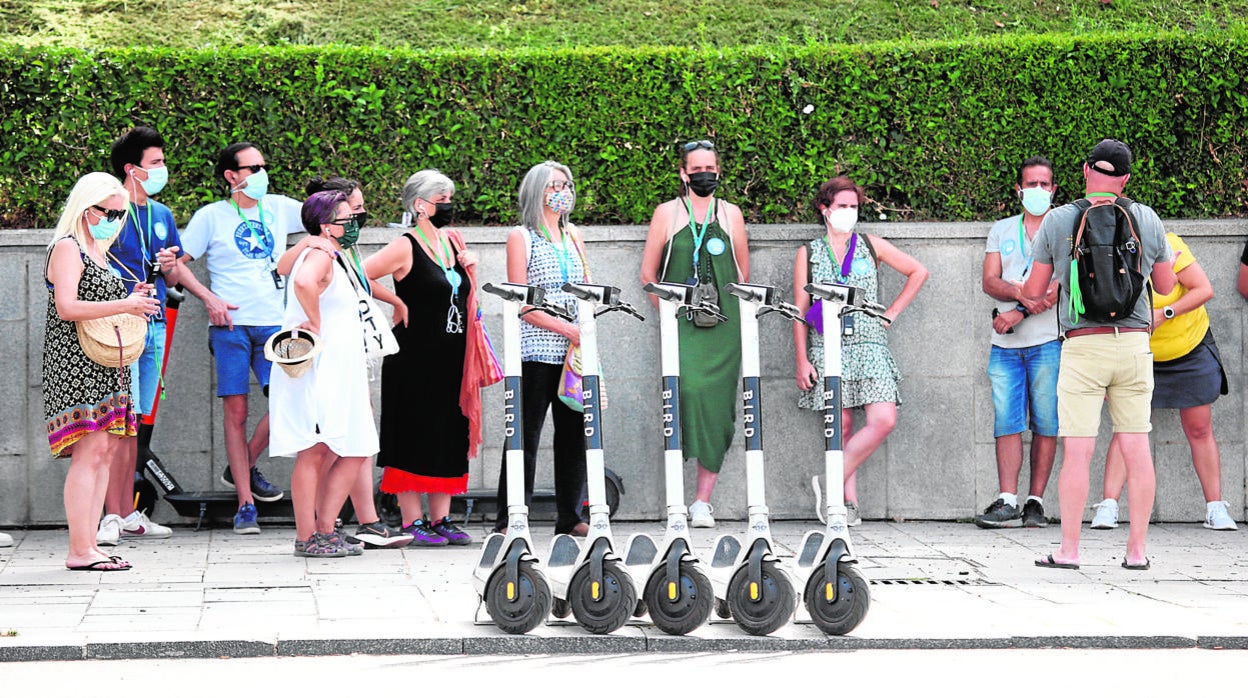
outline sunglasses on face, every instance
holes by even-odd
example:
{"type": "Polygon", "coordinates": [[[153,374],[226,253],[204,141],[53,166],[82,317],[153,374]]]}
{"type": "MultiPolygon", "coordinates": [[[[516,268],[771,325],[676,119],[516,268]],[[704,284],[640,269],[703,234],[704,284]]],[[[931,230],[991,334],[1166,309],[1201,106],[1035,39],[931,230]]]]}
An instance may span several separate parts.
{"type": "Polygon", "coordinates": [[[552,181],[548,184],[548,188],[549,188],[556,192],[566,190],[574,193],[575,189],[573,182],[564,180],[552,181]]]}
{"type": "Polygon", "coordinates": [[[253,173],[266,169],[266,165],[262,163],[263,164],[249,165],[241,165],[235,169],[237,171],[249,170],[253,173]]]}
{"type": "Polygon", "coordinates": [[[715,147],[713,142],[708,140],[697,140],[688,142],[683,145],[683,150],[686,152],[690,152],[701,148],[703,149],[714,150],[715,147]]]}
{"type": "Polygon", "coordinates": [[[119,220],[127,213],[123,210],[116,210],[106,209],[98,205],[93,205],[91,208],[99,212],[102,218],[104,218],[111,222],[119,220]]]}

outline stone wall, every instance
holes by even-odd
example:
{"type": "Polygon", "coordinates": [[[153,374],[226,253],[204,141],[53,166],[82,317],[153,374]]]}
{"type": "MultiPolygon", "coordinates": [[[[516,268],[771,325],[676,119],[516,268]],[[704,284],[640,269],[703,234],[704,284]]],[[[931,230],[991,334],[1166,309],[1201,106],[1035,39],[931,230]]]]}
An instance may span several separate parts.
{"type": "MultiPolygon", "coordinates": [[[[926,265],[932,276],[917,299],[890,330],[892,350],[904,376],[897,429],[860,471],[859,491],[864,518],[962,519],[983,508],[997,493],[990,392],[985,372],[990,336],[990,301],[980,289],[984,241],[990,226],[986,223],[864,224],[864,231],[883,235],[926,265]]],[[[647,313],[645,324],[614,314],[602,318],[600,333],[610,401],[604,424],[607,464],[623,477],[626,489],[619,518],[635,520],[658,519],[663,509],[657,317],[638,285],[638,270],[645,229],[639,226],[586,228],[589,256],[596,282],[621,286],[625,298],[647,313]]],[[[0,425],[0,526],[62,524],[62,485],[67,462],[49,458],[42,413],[41,360],[47,293],[40,277],[49,231],[9,231],[0,236],[0,355],[14,391],[13,412],[0,425]]],[[[192,298],[183,305],[167,374],[167,400],[161,407],[152,448],[188,490],[213,488],[226,461],[203,306],[192,298]]],[[[1245,504],[1244,337],[1245,303],[1234,290],[1241,249],[1248,232],[1248,221],[1171,221],[1168,228],[1186,238],[1218,294],[1209,305],[1232,391],[1216,403],[1213,419],[1223,458],[1223,492],[1234,517],[1243,521],[1245,504]]],[[[763,411],[769,504],[778,518],[813,518],[812,476],[823,473],[819,416],[796,408],[792,332],[787,322],[771,315],[762,320],[763,411]]],[[[1152,445],[1159,475],[1155,519],[1195,522],[1203,517],[1202,498],[1175,410],[1155,413],[1152,445]]],[[[793,256],[798,245],[818,233],[814,227],[751,225],[752,282],[776,284],[789,299],[793,256]]],[[[485,391],[485,448],[471,466],[471,488],[495,488],[501,455],[501,390],[496,386],[485,391]]],[[[741,518],[744,514],[744,459],[740,432],[726,460],[713,502],[718,518],[741,518]]],[[[504,280],[504,229],[466,229],[469,244],[482,255],[481,280],[504,280]]],[[[293,459],[263,459],[259,464],[272,481],[288,486],[293,459]]],[[[489,329],[501,347],[501,320],[498,300],[483,298],[489,329]]],[[[361,238],[366,253],[374,252],[396,233],[389,229],[370,229],[361,238]]],[[[1097,501],[1108,425],[1106,420],[1093,468],[1091,501],[1097,501]]],[[[881,294],[888,300],[900,289],[902,276],[884,271],[881,294]]],[[[538,475],[539,486],[552,483],[548,433],[538,475]]],[[[251,395],[253,424],[267,404],[257,388],[251,395]]],[[[1052,516],[1056,514],[1056,467],[1045,499],[1052,516]]],[[[158,521],[177,520],[176,514],[162,501],[154,515],[158,521]]],[[[198,262],[193,266],[202,279],[207,273],[198,262]]],[[[685,484],[692,493],[692,466],[685,484]]]]}

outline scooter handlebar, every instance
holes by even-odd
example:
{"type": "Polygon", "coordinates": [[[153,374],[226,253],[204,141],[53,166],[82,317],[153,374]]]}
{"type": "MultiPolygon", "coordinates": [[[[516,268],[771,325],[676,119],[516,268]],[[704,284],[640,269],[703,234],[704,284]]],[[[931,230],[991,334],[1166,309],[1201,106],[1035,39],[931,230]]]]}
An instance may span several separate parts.
{"type": "Polygon", "coordinates": [[[678,302],[681,300],[678,293],[654,283],[647,283],[643,288],[644,291],[656,296],[661,299],[671,302],[678,302]]]}

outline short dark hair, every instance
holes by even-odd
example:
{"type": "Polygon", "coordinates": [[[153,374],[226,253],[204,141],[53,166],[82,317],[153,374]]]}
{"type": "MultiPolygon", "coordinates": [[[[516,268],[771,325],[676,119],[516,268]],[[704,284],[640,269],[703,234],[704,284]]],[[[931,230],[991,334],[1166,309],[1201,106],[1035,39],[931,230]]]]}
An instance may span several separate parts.
{"type": "Polygon", "coordinates": [[[816,195],[813,202],[816,215],[821,215],[818,206],[829,207],[838,193],[842,191],[854,191],[857,197],[859,207],[865,203],[865,190],[848,177],[842,175],[830,179],[821,186],[816,195]]]}
{"type": "Polygon", "coordinates": [[[306,232],[311,235],[321,235],[321,225],[333,221],[336,210],[339,204],[347,200],[347,194],[336,190],[326,190],[310,195],[304,202],[301,209],[301,221],[306,232]]]}
{"type": "Polygon", "coordinates": [[[309,180],[305,187],[305,194],[308,196],[324,191],[338,191],[344,194],[349,195],[361,187],[357,181],[338,176],[320,177],[319,176],[309,180]]]}
{"type": "Polygon", "coordinates": [[[164,149],[164,140],[155,129],[145,126],[138,126],[124,133],[113,142],[111,150],[111,163],[114,173],[119,179],[124,180],[126,175],[125,170],[125,165],[140,165],[146,149],[154,147],[164,149]]]}
{"type": "Polygon", "coordinates": [[[239,164],[238,159],[238,153],[247,149],[256,148],[255,145],[249,142],[238,142],[228,146],[221,151],[218,157],[215,168],[215,175],[218,179],[223,178],[224,172],[228,170],[236,170],[239,164]]]}
{"type": "Polygon", "coordinates": [[[1042,156],[1037,155],[1029,157],[1022,161],[1018,172],[1019,184],[1022,184],[1023,170],[1028,168],[1037,166],[1041,166],[1045,167],[1049,170],[1051,175],[1055,174],[1053,166],[1050,160],[1042,156]]]}

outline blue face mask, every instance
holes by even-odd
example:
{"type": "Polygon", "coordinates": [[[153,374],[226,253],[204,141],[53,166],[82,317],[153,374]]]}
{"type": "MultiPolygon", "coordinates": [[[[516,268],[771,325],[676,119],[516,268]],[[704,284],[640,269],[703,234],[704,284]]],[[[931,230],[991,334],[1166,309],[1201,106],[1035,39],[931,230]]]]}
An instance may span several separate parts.
{"type": "Polygon", "coordinates": [[[1021,189],[1020,196],[1023,205],[1027,212],[1035,216],[1043,215],[1051,207],[1052,193],[1040,187],[1021,189]]]}
{"type": "Polygon", "coordinates": [[[245,185],[241,188],[236,190],[241,192],[246,196],[257,201],[262,199],[267,194],[269,183],[267,171],[261,170],[252,173],[245,181],[245,185]]]}
{"type": "Polygon", "coordinates": [[[122,221],[118,220],[110,221],[105,218],[101,218],[99,222],[95,224],[88,223],[89,231],[94,239],[99,240],[105,240],[114,237],[119,231],[122,221]]]}
{"type": "Polygon", "coordinates": [[[149,196],[154,196],[164,189],[168,181],[168,171],[166,166],[161,166],[144,170],[148,175],[147,179],[140,183],[145,192],[149,196]]]}

